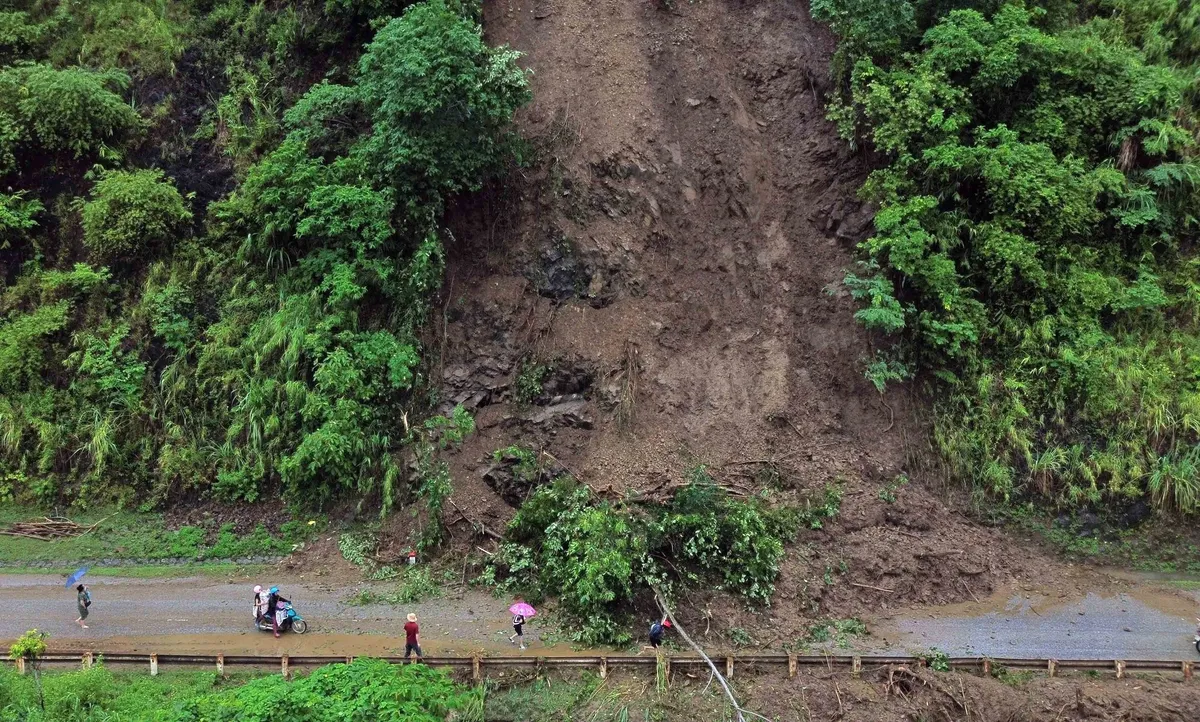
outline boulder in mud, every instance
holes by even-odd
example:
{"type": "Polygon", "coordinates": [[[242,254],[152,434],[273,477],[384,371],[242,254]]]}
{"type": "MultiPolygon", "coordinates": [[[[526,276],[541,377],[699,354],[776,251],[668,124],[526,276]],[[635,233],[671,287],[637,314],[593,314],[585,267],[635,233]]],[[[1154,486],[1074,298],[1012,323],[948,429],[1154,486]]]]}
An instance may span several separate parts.
{"type": "Polygon", "coordinates": [[[511,446],[495,452],[492,458],[493,462],[483,474],[483,479],[493,491],[512,507],[517,508],[524,502],[536,487],[548,483],[567,473],[565,469],[546,454],[522,446],[511,446]]]}

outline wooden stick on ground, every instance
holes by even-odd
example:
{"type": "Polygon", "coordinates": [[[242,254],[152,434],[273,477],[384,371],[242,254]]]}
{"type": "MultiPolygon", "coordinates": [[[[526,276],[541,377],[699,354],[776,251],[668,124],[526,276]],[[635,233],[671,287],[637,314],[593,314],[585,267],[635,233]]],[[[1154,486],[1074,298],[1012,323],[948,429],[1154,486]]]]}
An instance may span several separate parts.
{"type": "Polygon", "coordinates": [[[876,586],[858,583],[851,582],[850,585],[856,587],[874,590],[889,593],[894,593],[895,590],[876,586]]]}

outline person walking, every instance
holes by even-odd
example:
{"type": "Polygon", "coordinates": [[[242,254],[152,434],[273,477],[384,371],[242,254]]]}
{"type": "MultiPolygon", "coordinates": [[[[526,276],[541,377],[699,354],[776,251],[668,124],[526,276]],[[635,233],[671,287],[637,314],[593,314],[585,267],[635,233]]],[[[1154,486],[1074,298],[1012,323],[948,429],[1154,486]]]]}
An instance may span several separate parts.
{"type": "Polygon", "coordinates": [[[510,643],[516,643],[519,639],[521,651],[526,649],[523,638],[523,626],[526,620],[525,615],[518,613],[513,616],[512,625],[515,633],[510,638],[510,643]]]}
{"type": "Polygon", "coordinates": [[[404,657],[407,662],[410,658],[410,655],[415,652],[418,662],[423,661],[423,653],[420,647],[419,638],[419,626],[417,622],[417,615],[414,613],[408,613],[404,630],[406,634],[406,640],[404,657]]]}
{"type": "Polygon", "coordinates": [[[89,613],[89,608],[92,602],[89,590],[83,583],[76,586],[77,592],[77,608],[79,616],[76,621],[84,630],[89,628],[85,622],[89,613]]]}
{"type": "Polygon", "coordinates": [[[664,615],[661,621],[656,621],[651,624],[649,631],[649,636],[650,646],[643,646],[639,654],[649,649],[653,650],[657,653],[661,644],[666,629],[670,629],[671,623],[668,617],[664,615]]]}

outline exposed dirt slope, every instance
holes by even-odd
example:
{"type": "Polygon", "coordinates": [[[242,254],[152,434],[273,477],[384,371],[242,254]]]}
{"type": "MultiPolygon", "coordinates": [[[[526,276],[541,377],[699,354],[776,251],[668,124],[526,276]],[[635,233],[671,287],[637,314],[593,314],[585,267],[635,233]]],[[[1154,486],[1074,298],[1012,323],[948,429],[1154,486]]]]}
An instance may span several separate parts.
{"type": "MultiPolygon", "coordinates": [[[[711,0],[662,11],[653,3],[622,0],[509,0],[485,5],[489,40],[519,48],[533,74],[534,105],[520,117],[521,130],[533,140],[539,159],[499,191],[456,213],[454,247],[437,330],[445,404],[461,402],[476,410],[479,430],[455,461],[456,503],[473,518],[499,530],[526,491],[488,474],[491,451],[515,442],[535,445],[596,490],[646,489],[681,479],[695,463],[705,463],[719,480],[753,486],[774,482],[800,494],[815,494],[833,482],[846,489],[840,519],[820,532],[808,532],[792,551],[772,614],[783,636],[798,631],[809,617],[852,615],[886,606],[971,599],[1022,573],[1038,573],[1048,563],[948,510],[916,474],[890,504],[879,493],[926,444],[917,406],[902,392],[881,397],[863,377],[861,359],[873,352],[870,338],[854,326],[852,302],[837,284],[852,263],[851,248],[869,231],[871,212],[853,199],[866,167],[846,149],[824,117],[822,94],[832,42],[799,2],[711,0]],[[522,396],[518,377],[534,363],[551,367],[539,397],[522,396]]],[[[722,602],[692,599],[693,608],[723,609],[722,602]]]]}

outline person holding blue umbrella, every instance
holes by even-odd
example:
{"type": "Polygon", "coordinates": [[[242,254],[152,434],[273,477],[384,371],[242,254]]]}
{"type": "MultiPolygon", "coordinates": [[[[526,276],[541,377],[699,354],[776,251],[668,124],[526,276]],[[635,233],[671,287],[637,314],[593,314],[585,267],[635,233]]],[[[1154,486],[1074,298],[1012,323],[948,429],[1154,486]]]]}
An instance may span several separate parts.
{"type": "Polygon", "coordinates": [[[89,608],[92,603],[90,593],[85,584],[78,584],[76,588],[77,592],[77,607],[79,615],[76,621],[84,630],[89,628],[85,622],[89,613],[89,608]]]}
{"type": "Polygon", "coordinates": [[[88,571],[88,567],[85,566],[78,569],[66,578],[65,586],[67,589],[76,584],[77,598],[77,607],[79,615],[76,621],[84,630],[88,628],[85,622],[88,615],[91,599],[90,593],[85,585],[77,583],[88,571]]]}

